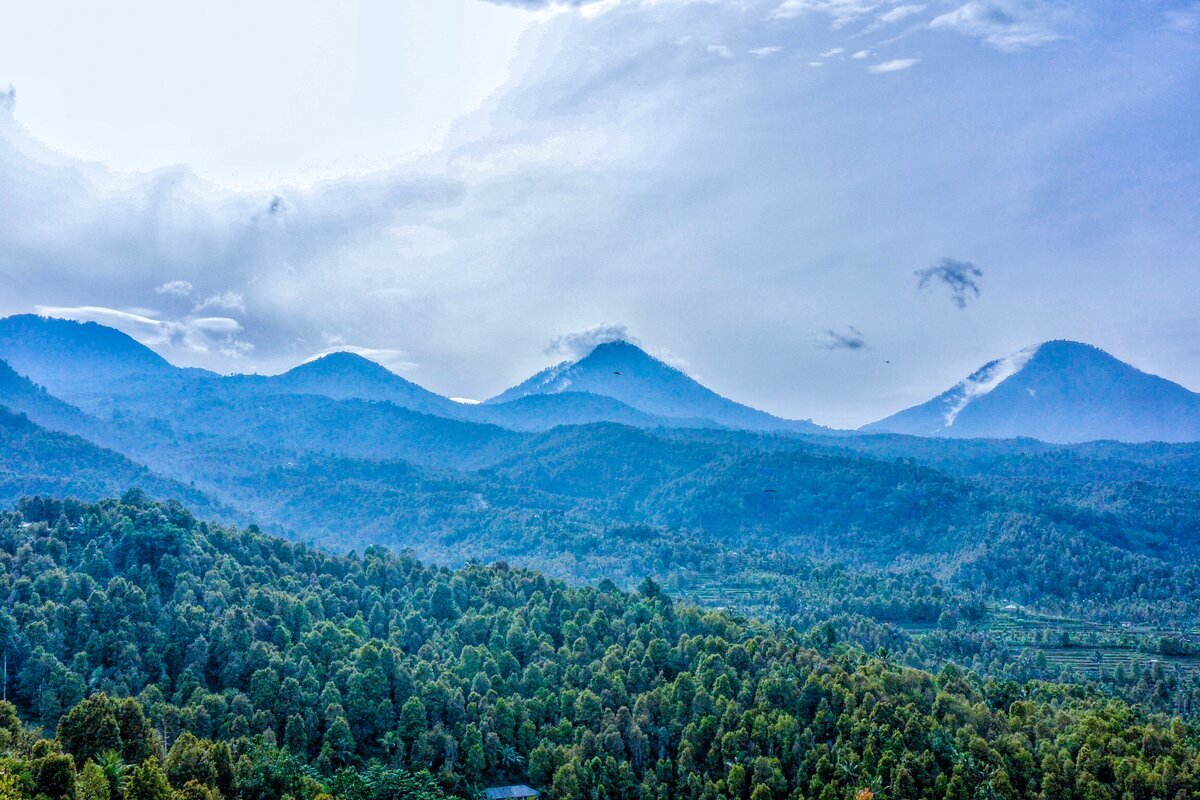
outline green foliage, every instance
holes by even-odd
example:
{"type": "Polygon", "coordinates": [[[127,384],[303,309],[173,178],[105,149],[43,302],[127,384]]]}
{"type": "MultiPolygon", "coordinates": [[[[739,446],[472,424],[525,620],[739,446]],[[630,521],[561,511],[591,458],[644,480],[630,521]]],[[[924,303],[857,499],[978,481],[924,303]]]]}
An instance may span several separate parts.
{"type": "Polygon", "coordinates": [[[445,571],[375,547],[346,557],[198,521],[177,505],[158,505],[135,494],[98,504],[38,500],[0,518],[1,594],[13,599],[0,618],[11,639],[18,713],[58,734],[31,746],[10,731],[6,751],[17,796],[96,798],[135,800],[248,800],[470,796],[486,785],[533,782],[552,800],[560,798],[798,800],[858,797],[1176,797],[1200,793],[1200,729],[1072,686],[990,679],[949,664],[935,676],[857,648],[845,620],[813,627],[813,634],[673,602],[656,580],[629,594],[611,585],[575,588],[502,563],[445,571]],[[34,667],[37,675],[75,676],[96,690],[75,707],[55,713],[25,676],[34,667]]]}

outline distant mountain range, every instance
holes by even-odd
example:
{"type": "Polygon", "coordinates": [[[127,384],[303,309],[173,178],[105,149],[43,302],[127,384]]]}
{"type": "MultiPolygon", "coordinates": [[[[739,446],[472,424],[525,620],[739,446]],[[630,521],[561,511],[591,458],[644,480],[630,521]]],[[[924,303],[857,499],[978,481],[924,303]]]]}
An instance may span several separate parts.
{"type": "Polygon", "coordinates": [[[982,438],[1033,438],[1052,443],[1073,443],[1100,440],[1182,442],[1200,441],[1200,395],[1177,384],[1139,370],[1090,345],[1069,341],[1051,341],[988,363],[936,398],[861,428],[864,433],[898,433],[929,437],[982,438]]]}
{"type": "Polygon", "coordinates": [[[178,368],[126,334],[101,325],[21,314],[0,320],[0,356],[17,371],[56,395],[94,414],[110,414],[123,394],[137,395],[137,401],[157,403],[166,395],[176,399],[221,398],[225,400],[268,395],[314,395],[336,400],[360,400],[386,403],[413,411],[449,419],[499,425],[516,430],[544,430],[560,425],[612,422],[639,427],[709,427],[817,433],[827,430],[810,422],[785,420],[728,400],[628,342],[603,344],[581,360],[550,369],[482,405],[463,404],[428,390],[359,355],[347,352],[330,353],[275,376],[249,375],[221,376],[205,370],[178,368]],[[552,386],[546,382],[548,372],[561,372],[552,386]]]}
{"type": "MultiPolygon", "coordinates": [[[[247,425],[249,408],[265,403],[292,417],[303,407],[316,417],[349,414],[361,422],[360,436],[396,440],[396,430],[438,425],[369,406],[380,403],[404,412],[519,431],[542,431],[558,426],[610,422],[642,428],[720,428],[784,434],[843,434],[807,421],[783,419],[723,397],[631,343],[622,340],[600,344],[582,358],[550,367],[479,405],[467,405],[432,392],[370,360],[349,352],[333,352],[275,376],[249,375],[221,376],[205,370],[176,367],[126,334],[103,325],[25,315],[0,319],[0,356],[11,368],[11,376],[0,367],[0,393],[16,392],[15,375],[45,389],[23,387],[7,405],[21,411],[21,403],[37,403],[44,423],[56,416],[55,428],[76,433],[91,416],[106,418],[121,410],[139,409],[150,415],[176,402],[230,425],[229,413],[239,412],[247,425]],[[338,405],[327,408],[287,397],[323,398],[338,405]]],[[[959,438],[1033,438],[1058,444],[1102,440],[1183,442],[1200,441],[1200,395],[1168,380],[1144,373],[1090,345],[1054,340],[989,363],[934,399],[860,428],[860,433],[959,438]]]]}
{"type": "MultiPolygon", "coordinates": [[[[1096,579],[1098,563],[1109,573],[1130,573],[1135,559],[1152,558],[1157,576],[1196,567],[1195,535],[1200,483],[1200,445],[1098,443],[1063,447],[1030,440],[948,439],[940,426],[923,431],[938,437],[832,434],[825,429],[779,419],[727,400],[630,344],[613,342],[479,406],[452,402],[354,354],[329,355],[277,376],[222,376],[202,370],[176,368],[127,336],[100,326],[25,317],[0,320],[0,392],[0,509],[36,492],[98,500],[137,486],[161,500],[174,498],[219,519],[252,521],[276,533],[337,548],[403,547],[440,562],[502,559],[541,566],[559,576],[588,581],[602,573],[624,583],[650,574],[671,576],[677,590],[702,592],[708,575],[737,561],[755,577],[798,556],[866,565],[924,564],[977,586],[984,580],[1017,603],[1056,590],[1069,600],[1093,578],[1122,603],[1129,585],[1096,579]],[[1066,550],[1076,555],[1073,581],[1056,581],[1066,550]],[[1054,580],[1047,580],[1035,554],[1055,553],[1054,580]]],[[[1069,373],[1060,395],[1099,385],[1125,414],[1158,398],[1111,388],[1149,377],[1111,364],[1094,351],[1048,346],[1005,366],[993,366],[935,408],[956,432],[1020,376],[1069,373]],[[1083,370],[1083,358],[1102,361],[1083,370]]],[[[1054,383],[1046,376],[1018,387],[1055,397],[1054,383]]]]}

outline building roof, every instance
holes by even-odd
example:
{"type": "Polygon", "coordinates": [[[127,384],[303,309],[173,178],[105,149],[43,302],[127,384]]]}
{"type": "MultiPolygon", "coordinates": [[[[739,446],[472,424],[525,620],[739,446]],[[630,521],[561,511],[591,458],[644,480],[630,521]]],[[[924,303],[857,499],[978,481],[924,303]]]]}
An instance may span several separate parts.
{"type": "Polygon", "coordinates": [[[539,795],[538,791],[526,785],[513,785],[515,786],[495,787],[486,789],[484,793],[488,800],[504,800],[508,798],[535,798],[539,795]]]}

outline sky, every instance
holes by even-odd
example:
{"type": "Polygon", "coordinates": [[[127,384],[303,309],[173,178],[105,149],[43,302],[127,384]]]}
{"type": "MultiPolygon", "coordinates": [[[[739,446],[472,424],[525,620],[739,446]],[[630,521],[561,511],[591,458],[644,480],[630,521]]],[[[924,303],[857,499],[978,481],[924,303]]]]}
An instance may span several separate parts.
{"type": "Polygon", "coordinates": [[[1088,341],[1141,368],[1200,388],[1200,2],[1089,0],[600,0],[596,2],[437,0],[77,4],[7,4],[0,32],[0,315],[30,312],[103,322],[126,331],[175,362],[229,372],[277,372],[332,349],[357,351],[442,394],[483,399],[605,338],[623,334],[727,396],[777,414],[842,427],[869,422],[938,394],[987,361],[1052,338],[1088,341]]]}

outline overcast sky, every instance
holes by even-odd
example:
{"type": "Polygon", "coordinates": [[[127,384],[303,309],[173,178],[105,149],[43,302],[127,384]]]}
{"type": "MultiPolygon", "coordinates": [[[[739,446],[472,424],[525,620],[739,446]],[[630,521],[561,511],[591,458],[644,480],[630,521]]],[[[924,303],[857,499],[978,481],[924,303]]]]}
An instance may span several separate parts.
{"type": "Polygon", "coordinates": [[[777,414],[844,426],[870,421],[941,392],[984,362],[1052,337],[1089,341],[1145,369],[1200,387],[1200,3],[1031,0],[604,0],[593,4],[468,0],[165,4],[7,3],[0,38],[0,107],[0,314],[33,311],[112,323],[180,363],[231,371],[278,371],[329,349],[356,349],[439,393],[486,398],[600,337],[622,331],[726,395],[777,414]]]}

